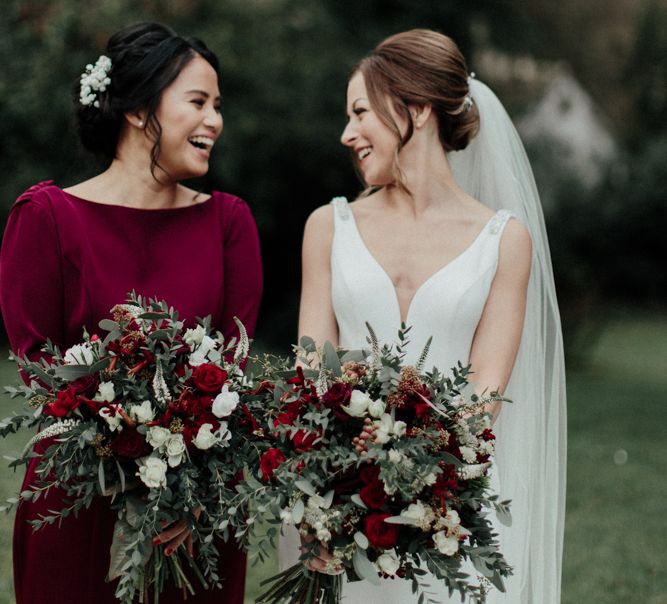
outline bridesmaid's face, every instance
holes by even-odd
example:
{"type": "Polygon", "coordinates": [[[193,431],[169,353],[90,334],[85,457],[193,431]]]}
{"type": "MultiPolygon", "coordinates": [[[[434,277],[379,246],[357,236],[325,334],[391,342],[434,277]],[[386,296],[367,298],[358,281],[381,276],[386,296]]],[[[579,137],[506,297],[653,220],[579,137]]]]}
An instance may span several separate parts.
{"type": "MultiPolygon", "coordinates": [[[[356,72],[349,82],[347,92],[347,110],[348,122],[341,136],[341,143],[353,151],[353,158],[368,186],[390,184],[394,181],[393,166],[394,155],[399,143],[395,134],[379,117],[370,104],[364,79],[360,72],[356,72]]],[[[389,102],[390,112],[400,129],[400,121],[393,111],[389,102]]]]}
{"type": "Polygon", "coordinates": [[[182,70],[175,80],[163,92],[156,114],[162,129],[160,148],[159,163],[172,180],[178,180],[200,176],[207,174],[211,150],[222,130],[223,121],[220,109],[220,94],[216,72],[206,60],[197,54],[182,70]]]}

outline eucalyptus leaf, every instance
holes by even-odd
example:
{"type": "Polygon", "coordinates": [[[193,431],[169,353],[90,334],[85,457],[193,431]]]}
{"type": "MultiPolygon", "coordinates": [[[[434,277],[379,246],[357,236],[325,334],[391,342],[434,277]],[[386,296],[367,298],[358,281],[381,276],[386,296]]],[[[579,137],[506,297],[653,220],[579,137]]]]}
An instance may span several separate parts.
{"type": "Polygon", "coordinates": [[[341,377],[342,373],[342,369],[340,361],[337,353],[334,347],[330,341],[326,341],[323,347],[324,361],[326,367],[337,377],[341,377]]]}
{"type": "Polygon", "coordinates": [[[67,381],[73,381],[77,379],[91,374],[91,367],[87,365],[63,365],[55,368],[55,376],[67,381]]]}
{"type": "Polygon", "coordinates": [[[380,586],[380,578],[376,569],[370,561],[363,550],[356,549],[353,558],[353,563],[354,569],[360,578],[367,580],[376,586],[380,586]]]}
{"type": "Polygon", "coordinates": [[[103,319],[97,324],[102,330],[110,332],[119,332],[120,328],[118,323],[112,320],[108,319],[103,319]]]}
{"type": "Polygon", "coordinates": [[[303,500],[301,498],[296,501],[293,507],[291,513],[294,524],[298,524],[302,521],[304,513],[305,508],[303,500]]]}
{"type": "Polygon", "coordinates": [[[293,484],[299,489],[306,494],[310,496],[316,496],[316,492],[314,488],[311,483],[305,480],[298,480],[293,484]]]}
{"type": "Polygon", "coordinates": [[[365,550],[369,547],[369,543],[368,539],[361,531],[357,531],[354,535],[354,540],[358,547],[365,550]]]}
{"type": "Polygon", "coordinates": [[[364,503],[362,499],[360,498],[359,494],[355,493],[350,497],[351,501],[357,505],[358,506],[364,509],[367,509],[367,507],[364,503]]]}

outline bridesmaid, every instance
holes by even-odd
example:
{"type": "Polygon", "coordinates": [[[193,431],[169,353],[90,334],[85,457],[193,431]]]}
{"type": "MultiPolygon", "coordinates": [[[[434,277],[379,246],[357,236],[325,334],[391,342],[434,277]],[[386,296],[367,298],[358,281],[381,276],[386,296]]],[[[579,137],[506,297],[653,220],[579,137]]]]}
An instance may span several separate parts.
{"type": "MultiPolygon", "coordinates": [[[[107,169],[91,179],[64,189],[49,181],[36,184],[19,197],[10,212],[0,255],[0,303],[11,345],[18,354],[36,358],[47,337],[64,349],[79,341],[84,326],[92,333],[111,307],[133,290],[143,295],[168,300],[191,325],[196,317],[212,314],[213,325],[229,337],[234,335],[233,316],[238,316],[253,334],[261,295],[262,275],[258,237],[252,214],[244,201],[227,193],[202,194],[179,183],[208,173],[210,153],[222,130],[217,57],[199,40],[181,37],[167,27],[151,22],[125,27],[110,38],[104,55],[84,72],[75,100],[80,139],[86,148],[107,161],[107,169]]],[[[114,602],[115,583],[105,583],[114,518],[106,498],[99,498],[91,509],[34,533],[28,521],[60,505],[58,493],[46,498],[22,503],[17,510],[14,535],[14,578],[17,604],[101,604],[114,602]]],[[[197,593],[195,603],[243,603],[245,558],[233,544],[221,545],[220,574],[224,588],[197,593]]],[[[188,532],[180,523],[164,532],[161,546],[168,552],[187,542],[188,532]]],[[[160,599],[166,604],[183,601],[181,592],[169,588],[160,599]]],[[[35,480],[33,460],[27,471],[23,489],[35,480]]]]}

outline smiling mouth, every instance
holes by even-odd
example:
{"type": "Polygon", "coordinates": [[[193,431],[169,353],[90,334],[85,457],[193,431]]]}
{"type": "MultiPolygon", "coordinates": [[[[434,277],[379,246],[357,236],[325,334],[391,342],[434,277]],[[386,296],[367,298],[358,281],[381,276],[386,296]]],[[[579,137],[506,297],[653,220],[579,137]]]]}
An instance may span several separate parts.
{"type": "Polygon", "coordinates": [[[372,149],[372,147],[365,147],[358,152],[358,158],[360,161],[367,157],[371,153],[372,149]]]}
{"type": "Polygon", "coordinates": [[[197,137],[192,137],[188,139],[189,143],[198,149],[206,151],[210,151],[214,143],[213,139],[207,137],[199,136],[195,136],[197,137]]]}

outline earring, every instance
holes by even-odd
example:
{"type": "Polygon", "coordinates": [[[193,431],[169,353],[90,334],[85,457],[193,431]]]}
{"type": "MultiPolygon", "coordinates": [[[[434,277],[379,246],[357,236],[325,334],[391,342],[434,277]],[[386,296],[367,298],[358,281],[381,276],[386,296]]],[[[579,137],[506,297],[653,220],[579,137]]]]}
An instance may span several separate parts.
{"type": "Polygon", "coordinates": [[[143,127],[144,123],[143,120],[139,120],[138,125],[141,127],[143,127]]]}

